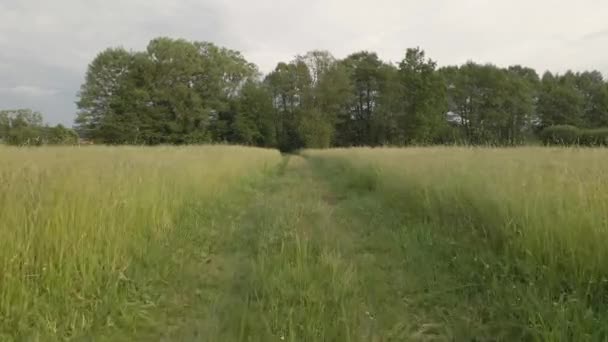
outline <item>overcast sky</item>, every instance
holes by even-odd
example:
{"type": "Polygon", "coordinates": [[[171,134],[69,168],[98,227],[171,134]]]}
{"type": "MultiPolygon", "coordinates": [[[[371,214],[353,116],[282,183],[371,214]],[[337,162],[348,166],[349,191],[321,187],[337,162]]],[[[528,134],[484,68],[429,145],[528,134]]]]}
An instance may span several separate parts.
{"type": "Polygon", "coordinates": [[[208,41],[242,51],[247,59],[257,64],[263,72],[269,71],[280,61],[288,61],[294,56],[313,49],[327,49],[340,58],[358,50],[372,50],[388,61],[399,61],[407,47],[421,46],[439,65],[460,64],[470,60],[483,63],[490,62],[503,66],[521,64],[535,68],[538,72],[596,69],[608,76],[608,1],[602,0],[309,0],[41,0],[0,0],[0,108],[31,108],[41,111],[49,123],[72,124],[76,110],[74,103],[88,63],[104,48],[116,46],[137,50],[142,50],[153,37],[162,36],[208,41]]]}

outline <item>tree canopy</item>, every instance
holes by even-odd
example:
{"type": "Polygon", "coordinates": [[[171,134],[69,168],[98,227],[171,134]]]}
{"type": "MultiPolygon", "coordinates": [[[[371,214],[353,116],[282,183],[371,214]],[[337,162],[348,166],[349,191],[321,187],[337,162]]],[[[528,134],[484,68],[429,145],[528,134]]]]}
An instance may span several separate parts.
{"type": "Polygon", "coordinates": [[[151,41],[145,51],[129,51],[119,48],[110,48],[100,53],[90,64],[79,95],[76,128],[81,135],[96,142],[111,144],[177,144],[224,142],[279,148],[286,151],[307,147],[322,148],[331,146],[431,144],[453,143],[511,145],[524,143],[539,136],[542,128],[558,125],[571,125],[586,129],[608,126],[608,86],[601,73],[595,71],[559,74],[545,73],[541,78],[533,69],[518,65],[502,68],[494,65],[469,62],[463,65],[440,67],[419,48],[407,49],[402,60],[395,64],[384,62],[374,52],[360,51],[338,60],[328,51],[314,50],[279,64],[265,76],[239,52],[209,43],[159,37],[151,41]]]}
{"type": "Polygon", "coordinates": [[[53,127],[43,124],[43,118],[41,113],[33,111],[30,109],[17,109],[15,110],[0,110],[0,141],[12,145],[33,145],[33,146],[45,144],[74,144],[78,142],[78,134],[73,130],[60,125],[53,127]]]}

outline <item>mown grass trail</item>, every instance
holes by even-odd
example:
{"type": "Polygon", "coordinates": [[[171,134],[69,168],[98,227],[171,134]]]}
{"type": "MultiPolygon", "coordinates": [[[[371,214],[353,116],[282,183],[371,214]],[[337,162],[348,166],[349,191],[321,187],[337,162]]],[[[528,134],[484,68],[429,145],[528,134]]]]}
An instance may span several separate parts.
{"type": "MultiPolygon", "coordinates": [[[[299,156],[288,157],[276,176],[270,178],[248,195],[249,200],[232,208],[240,212],[228,234],[224,234],[216,251],[207,261],[192,265],[176,276],[183,278],[193,278],[198,285],[206,284],[199,296],[203,299],[188,306],[198,313],[174,311],[166,320],[182,322],[170,330],[160,321],[153,330],[144,330],[125,339],[155,339],[159,336],[168,341],[415,341],[442,340],[475,335],[467,326],[451,326],[446,318],[453,303],[446,302],[435,308],[442,294],[460,290],[453,283],[445,282],[439,287],[428,288],[428,276],[412,273],[409,266],[428,263],[429,272],[440,274],[440,266],[432,263],[417,245],[431,242],[420,236],[404,237],[402,217],[394,211],[385,209],[372,192],[366,179],[345,179],[330,168],[310,162],[299,156]],[[416,248],[408,249],[404,240],[417,244],[416,248]]],[[[187,287],[178,289],[185,297],[196,289],[187,287]]]]}
{"type": "MultiPolygon", "coordinates": [[[[221,273],[216,274],[212,288],[218,289],[213,295],[213,302],[198,306],[203,312],[202,319],[191,321],[167,336],[166,340],[247,341],[339,341],[358,340],[362,336],[371,334],[373,322],[361,300],[359,279],[350,256],[353,250],[353,237],[349,231],[336,225],[335,214],[336,195],[314,175],[310,165],[302,157],[292,156],[287,158],[275,175],[257,187],[246,205],[235,207],[240,211],[239,220],[229,234],[224,236],[211,264],[222,263],[221,273]]],[[[206,272],[207,265],[201,264],[201,273],[206,272]]],[[[148,333],[151,338],[156,332],[148,333]]]]}
{"type": "MultiPolygon", "coordinates": [[[[257,190],[256,200],[252,201],[227,246],[226,255],[239,255],[239,267],[234,270],[229,292],[223,293],[214,317],[219,317],[217,334],[208,340],[254,341],[286,340],[291,341],[568,341],[573,340],[606,341],[606,311],[601,303],[588,301],[574,288],[555,297],[553,289],[559,286],[576,286],[566,274],[562,284],[533,283],[544,274],[521,274],[522,270],[537,266],[527,264],[495,248],[497,241],[476,234],[477,227],[468,223],[463,225],[455,219],[441,224],[429,218],[416,197],[397,186],[393,191],[380,185],[382,174],[373,167],[356,166],[337,159],[311,156],[307,158],[292,157],[282,173],[257,190]]],[[[484,227],[499,229],[501,217],[482,212],[493,220],[484,227]]],[[[461,215],[475,217],[476,211],[462,211],[461,215]]],[[[503,243],[512,244],[515,240],[504,239],[503,243]]],[[[470,209],[478,205],[470,202],[470,209]]]]}
{"type": "MultiPolygon", "coordinates": [[[[216,242],[214,253],[205,258],[184,258],[169,295],[181,300],[168,302],[165,315],[154,317],[154,322],[134,330],[126,330],[106,336],[108,340],[225,341],[359,341],[420,340],[439,336],[441,326],[426,317],[412,314],[410,306],[403,299],[403,285],[406,277],[401,260],[397,258],[401,246],[395,244],[390,232],[377,225],[379,219],[385,220],[384,214],[373,199],[355,189],[351,192],[342,192],[323,177],[327,175],[300,156],[290,156],[273,177],[251,189],[229,209],[238,217],[216,242]]],[[[193,252],[200,241],[193,237],[181,250],[193,252]]]]}

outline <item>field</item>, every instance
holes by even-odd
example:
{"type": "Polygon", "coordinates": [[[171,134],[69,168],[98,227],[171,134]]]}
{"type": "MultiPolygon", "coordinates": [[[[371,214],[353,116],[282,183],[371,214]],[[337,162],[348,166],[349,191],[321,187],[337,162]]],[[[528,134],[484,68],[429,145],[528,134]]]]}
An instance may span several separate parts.
{"type": "Polygon", "coordinates": [[[603,341],[608,339],[608,281],[608,151],[603,149],[529,148],[505,149],[477,148],[340,149],[303,151],[300,155],[282,156],[277,151],[242,147],[88,147],[0,148],[0,341],[135,341],[465,341],[603,341]]]}

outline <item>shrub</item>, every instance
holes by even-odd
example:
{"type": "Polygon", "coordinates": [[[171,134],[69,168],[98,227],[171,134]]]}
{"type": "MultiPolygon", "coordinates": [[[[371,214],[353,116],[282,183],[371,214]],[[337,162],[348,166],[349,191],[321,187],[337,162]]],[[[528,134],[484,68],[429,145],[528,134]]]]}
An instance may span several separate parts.
{"type": "Polygon", "coordinates": [[[577,144],[579,140],[580,131],[577,127],[568,125],[557,125],[555,126],[550,126],[544,129],[541,133],[541,139],[544,144],[551,145],[570,145],[577,144]]]}
{"type": "Polygon", "coordinates": [[[462,129],[458,126],[450,125],[444,125],[438,129],[434,138],[433,143],[437,144],[446,145],[467,145],[467,141],[466,137],[463,133],[462,129]]]}
{"type": "Polygon", "coordinates": [[[560,125],[558,126],[551,126],[546,128],[541,132],[540,137],[544,144],[549,145],[570,145],[593,146],[608,146],[608,128],[584,129],[580,129],[574,126],[564,125],[560,125]]]}
{"type": "Polygon", "coordinates": [[[43,144],[43,135],[40,129],[36,127],[27,126],[23,127],[19,127],[11,129],[8,134],[6,141],[7,145],[26,146],[39,146],[43,144]]]}
{"type": "Polygon", "coordinates": [[[73,145],[78,143],[79,139],[78,134],[72,129],[67,128],[60,124],[54,127],[48,127],[44,129],[45,136],[44,143],[51,145],[73,145]]]}
{"type": "Polygon", "coordinates": [[[588,129],[580,131],[579,140],[579,144],[587,146],[608,146],[608,128],[599,128],[597,129],[588,129]]]}

